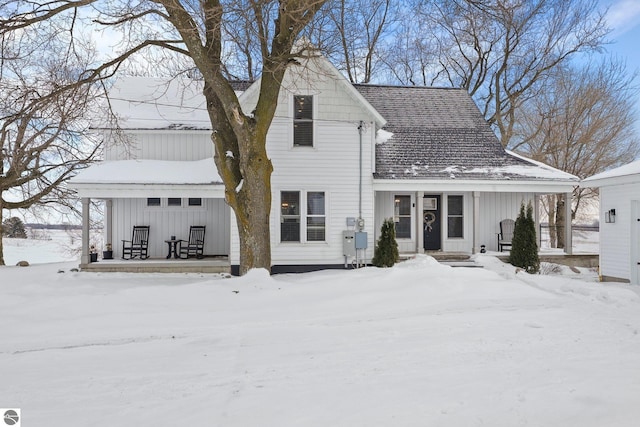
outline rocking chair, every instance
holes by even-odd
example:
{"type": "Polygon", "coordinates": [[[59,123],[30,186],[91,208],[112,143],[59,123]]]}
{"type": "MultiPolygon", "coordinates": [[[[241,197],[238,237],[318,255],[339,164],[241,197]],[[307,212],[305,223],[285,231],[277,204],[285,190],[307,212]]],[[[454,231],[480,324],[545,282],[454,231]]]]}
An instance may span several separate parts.
{"type": "Polygon", "coordinates": [[[205,226],[190,226],[189,238],[188,242],[180,241],[180,259],[186,259],[191,256],[195,256],[199,259],[203,258],[205,229],[205,226]]]}
{"type": "Polygon", "coordinates": [[[149,226],[133,226],[132,240],[122,240],[122,259],[131,259],[137,256],[144,260],[148,258],[148,250],[149,226]]]}

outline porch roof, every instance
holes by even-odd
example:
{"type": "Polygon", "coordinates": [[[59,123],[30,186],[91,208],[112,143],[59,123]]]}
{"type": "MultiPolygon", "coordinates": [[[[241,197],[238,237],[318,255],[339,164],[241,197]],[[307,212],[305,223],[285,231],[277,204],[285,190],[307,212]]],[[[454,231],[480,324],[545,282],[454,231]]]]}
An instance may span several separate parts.
{"type": "Polygon", "coordinates": [[[93,197],[97,198],[108,197],[130,198],[159,196],[168,197],[189,197],[224,198],[224,187],[212,157],[203,160],[191,161],[134,160],[107,161],[90,166],[79,173],[69,181],[69,187],[77,191],[80,197],[93,197]]]}

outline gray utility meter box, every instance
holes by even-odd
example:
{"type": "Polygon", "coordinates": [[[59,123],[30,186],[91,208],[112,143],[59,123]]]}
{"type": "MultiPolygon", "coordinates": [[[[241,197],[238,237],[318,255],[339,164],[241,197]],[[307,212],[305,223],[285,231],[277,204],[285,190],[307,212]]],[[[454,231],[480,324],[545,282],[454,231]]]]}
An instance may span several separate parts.
{"type": "Polygon", "coordinates": [[[353,230],[344,230],[343,233],[343,256],[351,256],[355,257],[357,249],[367,249],[368,241],[367,232],[357,232],[353,230]]]}
{"type": "Polygon", "coordinates": [[[356,253],[355,238],[355,230],[343,230],[343,256],[350,256],[355,257],[356,253]]]}

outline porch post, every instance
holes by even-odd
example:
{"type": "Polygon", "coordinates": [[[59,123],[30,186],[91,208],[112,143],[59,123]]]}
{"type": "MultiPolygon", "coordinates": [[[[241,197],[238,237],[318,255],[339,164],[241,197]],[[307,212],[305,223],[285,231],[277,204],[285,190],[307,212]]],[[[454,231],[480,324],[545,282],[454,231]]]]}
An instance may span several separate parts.
{"type": "Polygon", "coordinates": [[[416,219],[416,253],[424,253],[424,247],[423,218],[424,196],[424,192],[419,190],[416,194],[416,208],[417,212],[416,219]]]}
{"type": "Polygon", "coordinates": [[[480,208],[480,193],[477,191],[473,191],[473,224],[472,222],[473,231],[472,254],[475,254],[480,252],[479,242],[480,238],[479,222],[480,208]]]}
{"type": "Polygon", "coordinates": [[[107,199],[105,203],[105,225],[104,223],[105,229],[105,243],[113,244],[112,231],[112,199],[107,199]]]}
{"type": "Polygon", "coordinates": [[[81,260],[81,264],[84,265],[89,264],[90,260],[89,249],[89,226],[90,218],[89,214],[90,198],[82,198],[82,237],[81,260]]]}
{"type": "Polygon", "coordinates": [[[565,252],[568,256],[572,254],[572,209],[571,211],[572,203],[572,192],[565,193],[565,252]]]}
{"type": "Polygon", "coordinates": [[[542,238],[540,226],[540,194],[536,193],[534,195],[534,217],[536,232],[536,240],[539,252],[541,248],[542,238]]]}

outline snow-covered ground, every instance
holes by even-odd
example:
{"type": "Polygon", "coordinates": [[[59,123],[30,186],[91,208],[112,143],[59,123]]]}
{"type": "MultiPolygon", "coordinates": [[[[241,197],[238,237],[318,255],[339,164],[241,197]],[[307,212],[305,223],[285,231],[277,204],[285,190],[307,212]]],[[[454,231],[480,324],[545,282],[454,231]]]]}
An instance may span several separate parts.
{"type": "Polygon", "coordinates": [[[68,231],[60,230],[28,230],[29,239],[3,238],[4,258],[6,265],[14,265],[20,261],[26,261],[32,264],[36,264],[79,260],[79,255],[81,243],[81,234],[80,230],[72,230],[68,231]]]}
{"type": "MultiPolygon", "coordinates": [[[[488,255],[476,257],[485,268],[451,268],[423,255],[389,269],[368,268],[271,277],[259,269],[241,278],[196,274],[137,274],[72,272],[77,262],[0,268],[0,408],[21,408],[23,426],[343,426],[637,426],[640,418],[640,291],[629,285],[597,283],[597,272],[582,269],[579,274],[565,268],[552,275],[526,275],[488,255]]],[[[32,260],[40,249],[31,247],[32,260]]]]}

